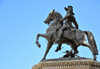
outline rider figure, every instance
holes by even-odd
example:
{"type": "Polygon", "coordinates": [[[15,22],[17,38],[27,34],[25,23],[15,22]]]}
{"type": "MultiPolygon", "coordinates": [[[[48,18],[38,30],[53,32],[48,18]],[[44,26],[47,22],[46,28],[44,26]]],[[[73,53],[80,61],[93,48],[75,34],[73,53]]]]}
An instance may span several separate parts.
{"type": "Polygon", "coordinates": [[[58,34],[58,38],[56,39],[56,43],[59,43],[63,33],[65,29],[72,31],[70,30],[72,29],[76,29],[74,28],[78,29],[78,25],[75,19],[73,11],[73,7],[72,6],[68,6],[68,8],[65,7],[64,9],[67,11],[67,15],[62,19],[61,18],[61,22],[65,21],[65,23],[61,28],[59,33],[58,34]],[[71,24],[73,23],[75,26],[75,27],[71,24]]]}

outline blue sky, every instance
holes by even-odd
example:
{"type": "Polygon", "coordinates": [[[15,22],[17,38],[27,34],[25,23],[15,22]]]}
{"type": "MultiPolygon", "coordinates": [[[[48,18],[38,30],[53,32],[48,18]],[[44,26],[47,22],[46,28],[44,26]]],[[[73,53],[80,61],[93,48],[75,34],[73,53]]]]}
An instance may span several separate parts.
{"type": "MultiPolygon", "coordinates": [[[[0,68],[3,69],[31,69],[31,67],[39,62],[42,58],[45,52],[47,42],[46,39],[42,38],[40,38],[39,42],[41,43],[41,47],[40,49],[36,46],[35,42],[36,36],[38,33],[45,33],[46,29],[48,26],[49,25],[45,25],[43,21],[45,20],[49,13],[51,11],[54,9],[59,12],[60,12],[64,17],[66,13],[64,9],[65,6],[71,5],[73,6],[76,19],[79,25],[79,29],[86,31],[86,30],[91,31],[94,35],[97,45],[99,52],[100,50],[100,37],[99,39],[100,31],[100,0],[0,0],[0,68]]],[[[60,51],[56,53],[53,51],[56,49],[57,45],[54,45],[51,49],[47,56],[47,59],[54,58],[62,57],[64,54],[61,53],[67,49],[70,49],[70,47],[65,45],[63,45],[64,48],[60,51]]],[[[85,47],[80,47],[78,48],[79,52],[79,56],[85,57],[92,58],[92,55],[89,49],[85,47]]],[[[100,61],[100,55],[98,55],[98,59],[96,60],[100,61]]],[[[100,52],[98,53],[100,54],[100,52]]]]}

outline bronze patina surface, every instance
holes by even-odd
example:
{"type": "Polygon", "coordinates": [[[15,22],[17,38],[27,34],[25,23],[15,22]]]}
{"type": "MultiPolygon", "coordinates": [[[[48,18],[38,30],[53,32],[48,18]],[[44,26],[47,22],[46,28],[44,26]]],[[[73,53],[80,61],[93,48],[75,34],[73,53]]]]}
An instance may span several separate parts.
{"type": "Polygon", "coordinates": [[[47,55],[49,51],[53,45],[53,44],[57,44],[58,46],[56,50],[54,51],[59,52],[57,51],[61,50],[61,48],[62,44],[66,44],[71,46],[73,52],[69,51],[67,51],[65,56],[62,58],[69,57],[75,57],[75,56],[78,52],[77,48],[80,46],[84,46],[89,48],[93,55],[93,60],[96,60],[96,56],[98,55],[98,51],[97,47],[96,42],[92,33],[93,32],[88,31],[84,31],[80,30],[77,22],[75,17],[74,16],[73,8],[72,6],[68,6],[66,9],[66,7],[64,8],[67,13],[65,17],[63,18],[61,14],[58,12],[54,10],[51,12],[50,12],[48,16],[44,22],[44,23],[49,25],[49,27],[47,29],[45,34],[37,34],[36,43],[37,46],[40,47],[42,46],[39,44],[39,37],[43,37],[47,39],[48,42],[46,51],[42,60],[45,60],[47,55]],[[88,39],[86,42],[86,38],[88,39]],[[87,42],[88,40],[88,44],[87,42]]]}

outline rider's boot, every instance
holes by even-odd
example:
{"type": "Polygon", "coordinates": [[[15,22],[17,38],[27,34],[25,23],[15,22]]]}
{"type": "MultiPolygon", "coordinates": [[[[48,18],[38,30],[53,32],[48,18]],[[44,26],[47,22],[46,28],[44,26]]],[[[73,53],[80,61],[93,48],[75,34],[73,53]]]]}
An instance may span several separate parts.
{"type": "Polygon", "coordinates": [[[60,48],[62,47],[56,47],[58,48],[54,51],[57,52],[62,49],[60,48]]]}
{"type": "Polygon", "coordinates": [[[59,43],[60,43],[60,39],[61,37],[59,35],[55,42],[56,44],[59,43]]]}
{"type": "Polygon", "coordinates": [[[63,31],[61,30],[58,35],[57,39],[56,39],[55,43],[60,43],[60,41],[63,31]]]}
{"type": "Polygon", "coordinates": [[[59,52],[57,51],[61,50],[61,45],[59,45],[55,51],[55,52],[59,52]]]}

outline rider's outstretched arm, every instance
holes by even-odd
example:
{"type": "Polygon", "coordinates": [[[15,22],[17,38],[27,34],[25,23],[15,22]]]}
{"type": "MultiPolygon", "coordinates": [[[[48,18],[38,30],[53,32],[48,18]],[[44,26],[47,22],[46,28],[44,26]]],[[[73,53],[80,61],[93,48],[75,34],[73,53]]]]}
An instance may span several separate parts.
{"type": "Polygon", "coordinates": [[[68,18],[67,14],[62,20],[63,21],[67,19],[68,18]]]}

